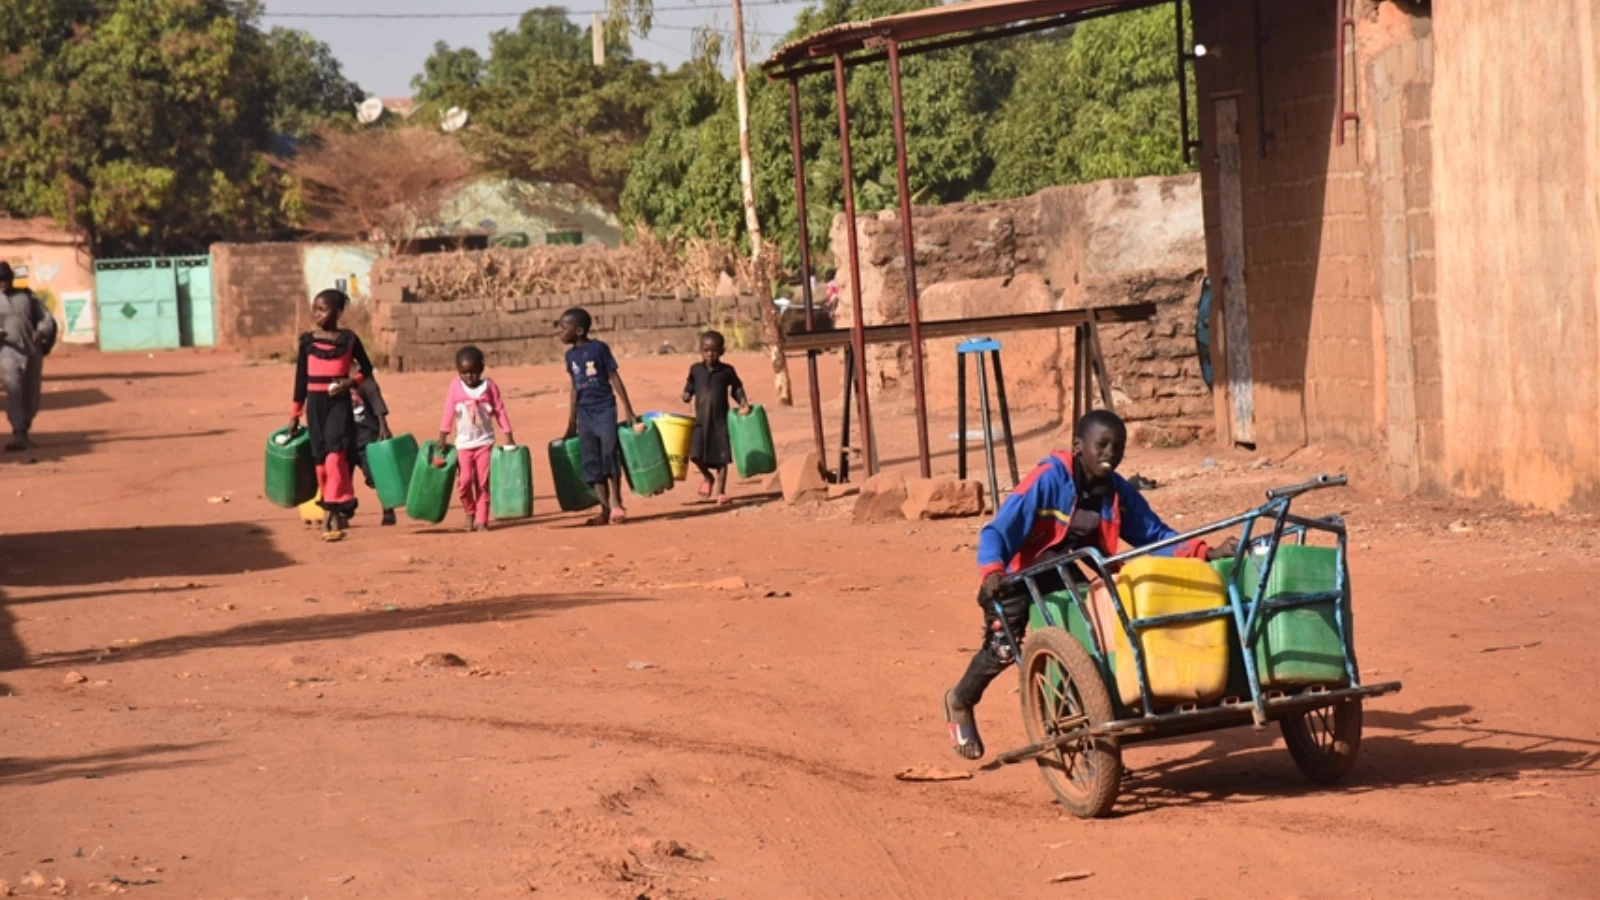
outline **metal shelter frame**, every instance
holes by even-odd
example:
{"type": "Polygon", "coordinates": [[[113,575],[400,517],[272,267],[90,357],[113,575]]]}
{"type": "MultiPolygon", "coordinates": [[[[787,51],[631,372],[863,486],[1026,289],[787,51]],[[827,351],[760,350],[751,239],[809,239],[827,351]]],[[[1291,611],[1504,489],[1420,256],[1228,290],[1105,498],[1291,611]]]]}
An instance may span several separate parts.
{"type": "MultiPolygon", "coordinates": [[[[901,57],[1057,28],[1105,15],[1170,3],[1175,7],[1180,76],[1185,61],[1183,0],[972,0],[868,20],[840,23],[778,47],[762,65],[769,79],[788,81],[792,153],[798,220],[806,335],[815,330],[798,82],[803,76],[833,72],[838,113],[844,208],[853,317],[847,355],[853,359],[852,371],[862,437],[864,463],[869,476],[877,471],[865,362],[866,339],[860,288],[860,265],[845,71],[857,65],[888,61],[899,209],[907,290],[908,328],[917,421],[918,456],[922,478],[931,477],[923,350],[924,333],[919,304],[900,68],[901,57]]],[[[819,466],[826,472],[826,449],[822,423],[816,344],[806,345],[810,405],[819,466]]],[[[1190,146],[1185,76],[1178,83],[1186,157],[1190,146]]],[[[1031,327],[1051,327],[1043,320],[1031,327]]]]}

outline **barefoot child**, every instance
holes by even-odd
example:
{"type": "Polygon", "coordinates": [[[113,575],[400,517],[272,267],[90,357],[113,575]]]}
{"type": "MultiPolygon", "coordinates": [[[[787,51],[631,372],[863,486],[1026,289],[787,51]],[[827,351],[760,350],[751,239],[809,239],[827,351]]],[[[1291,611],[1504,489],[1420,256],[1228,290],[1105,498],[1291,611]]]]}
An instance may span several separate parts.
{"type": "Polygon", "coordinates": [[[565,352],[565,362],[572,380],[569,421],[565,437],[569,439],[575,435],[580,439],[584,481],[593,487],[600,502],[600,512],[586,522],[590,525],[620,524],[627,519],[623,503],[617,435],[617,400],[621,401],[627,424],[632,426],[636,418],[610,348],[603,342],[589,338],[592,317],[580,307],[565,311],[558,322],[560,339],[571,348],[565,352]]]}
{"type": "MultiPolygon", "coordinates": [[[[352,395],[354,417],[356,425],[356,461],[363,473],[365,483],[369,489],[376,487],[367,455],[367,445],[380,441],[389,440],[392,436],[387,420],[388,410],[375,377],[368,377],[360,383],[359,390],[352,395]]],[[[381,523],[384,527],[397,524],[394,509],[383,508],[381,523]]]]}
{"type": "Polygon", "coordinates": [[[494,427],[497,422],[509,447],[515,444],[511,426],[498,386],[483,375],[485,364],[483,353],[473,345],[459,349],[455,359],[459,378],[451,382],[445,399],[438,445],[444,447],[453,430],[458,459],[458,490],[466,516],[466,529],[470,531],[487,530],[489,526],[489,496],[490,458],[494,443],[494,427]]]}
{"type": "Polygon", "coordinates": [[[683,402],[695,402],[695,424],[691,435],[690,458],[704,478],[699,491],[700,497],[709,499],[714,488],[718,505],[726,505],[729,501],[726,491],[727,470],[732,458],[727,419],[730,407],[729,397],[739,404],[742,413],[748,414],[750,409],[741,381],[733,367],[720,361],[726,347],[723,335],[713,330],[702,335],[700,341],[701,362],[692,364],[682,398],[683,402]]]}
{"type": "MultiPolygon", "coordinates": [[[[944,695],[944,708],[950,739],[958,755],[975,760],[985,755],[973,712],[989,683],[1014,661],[994,605],[1001,604],[1005,624],[1020,642],[1028,623],[1031,598],[1025,586],[1001,587],[1002,576],[1091,545],[1108,555],[1116,552],[1119,538],[1138,548],[1177,535],[1152,511],[1137,489],[1115,472],[1125,453],[1127,430],[1121,419],[1107,410],[1094,410],[1082,417],[1076,428],[1070,454],[1057,450],[1024,478],[980,533],[977,558],[983,581],[977,597],[984,614],[984,638],[961,680],[944,695]]],[[[1230,537],[1219,547],[1211,548],[1196,539],[1165,551],[1161,555],[1215,559],[1233,554],[1237,539],[1230,537]]],[[[1045,593],[1063,589],[1058,579],[1038,578],[1038,588],[1045,593]]],[[[1075,584],[1087,581],[1072,575],[1075,584]]]]}
{"type": "Polygon", "coordinates": [[[320,504],[325,511],[323,539],[331,542],[343,539],[348,520],[357,507],[351,479],[351,463],[356,451],[356,427],[351,394],[372,374],[372,366],[358,337],[351,330],[338,328],[339,319],[349,302],[344,292],[330,289],[317,294],[313,302],[313,318],[317,329],[300,335],[294,390],[294,401],[290,423],[291,433],[298,430],[301,414],[305,414],[321,497],[320,504]]]}

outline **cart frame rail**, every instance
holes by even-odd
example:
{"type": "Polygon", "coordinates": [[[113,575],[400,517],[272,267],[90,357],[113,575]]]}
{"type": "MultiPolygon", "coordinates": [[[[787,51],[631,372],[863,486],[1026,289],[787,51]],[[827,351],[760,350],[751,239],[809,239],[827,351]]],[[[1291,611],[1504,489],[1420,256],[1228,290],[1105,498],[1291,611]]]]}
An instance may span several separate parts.
{"type": "MultiPolygon", "coordinates": [[[[1046,627],[1059,627],[1038,585],[1038,577],[1051,572],[1058,576],[1085,621],[1094,621],[1089,605],[1089,586],[1076,577],[1080,563],[1107,586],[1118,621],[1134,659],[1143,714],[1110,722],[1080,725],[1046,741],[1003,754],[997,761],[1017,762],[1074,740],[1097,735],[1145,739],[1251,721],[1258,728],[1285,715],[1400,690],[1399,681],[1364,687],[1360,682],[1349,621],[1350,583],[1347,558],[1347,530],[1341,516],[1309,518],[1291,514],[1292,500],[1305,493],[1347,484],[1346,476],[1321,475],[1301,484],[1269,490],[1263,505],[1140,548],[1108,556],[1093,546],[1077,550],[1006,577],[1001,584],[1002,590],[1023,584],[1046,627]],[[1232,617],[1251,696],[1215,706],[1183,706],[1172,712],[1155,713],[1141,633],[1162,626],[1232,617]],[[1157,553],[1189,541],[1243,526],[1227,586],[1228,604],[1211,609],[1140,618],[1131,618],[1113,576],[1116,569],[1129,560],[1157,553]],[[1313,688],[1290,694],[1263,691],[1251,646],[1266,612],[1333,601],[1334,619],[1342,649],[1346,683],[1337,689],[1313,688]],[[1288,536],[1303,545],[1311,531],[1334,535],[1336,556],[1335,588],[1329,591],[1264,598],[1280,544],[1288,536]],[[1244,561],[1254,554],[1260,566],[1251,593],[1246,593],[1244,561]]],[[[997,600],[994,606],[1016,666],[1022,667],[1023,649],[997,600]]],[[[1097,629],[1090,628],[1088,652],[1103,664],[1108,657],[1097,629]]]]}

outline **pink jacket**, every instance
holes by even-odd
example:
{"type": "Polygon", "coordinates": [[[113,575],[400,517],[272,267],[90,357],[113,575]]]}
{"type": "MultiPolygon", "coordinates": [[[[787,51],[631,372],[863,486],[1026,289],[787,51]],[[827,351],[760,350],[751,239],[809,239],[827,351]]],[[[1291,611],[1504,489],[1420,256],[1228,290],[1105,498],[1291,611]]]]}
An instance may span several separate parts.
{"type": "Polygon", "coordinates": [[[451,382],[445,399],[440,432],[454,432],[454,444],[459,451],[494,445],[494,425],[497,421],[502,433],[509,433],[512,428],[497,385],[486,377],[476,391],[469,390],[459,378],[451,382]]]}

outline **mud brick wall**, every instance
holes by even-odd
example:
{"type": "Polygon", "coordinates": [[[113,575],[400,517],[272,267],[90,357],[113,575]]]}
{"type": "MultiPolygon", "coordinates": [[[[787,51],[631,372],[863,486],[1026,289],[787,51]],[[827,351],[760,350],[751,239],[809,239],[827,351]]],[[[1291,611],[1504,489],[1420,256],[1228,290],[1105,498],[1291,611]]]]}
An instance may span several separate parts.
{"type": "MultiPolygon", "coordinates": [[[[1102,327],[1100,336],[1118,412],[1147,433],[1189,439],[1211,431],[1213,420],[1211,393],[1200,376],[1194,329],[1206,255],[1197,176],[1115,180],[1053,189],[1011,201],[914,209],[915,245],[921,314],[924,321],[1141,303],[1155,303],[1158,313],[1151,322],[1102,327]]],[[[1066,421],[1071,415],[1072,330],[1049,329],[992,335],[1001,341],[1009,401],[1014,408],[1050,409],[1066,421]]],[[[891,210],[858,219],[863,311],[867,324],[905,322],[908,316],[899,214],[891,210]]],[[[925,341],[925,380],[930,406],[946,409],[956,405],[956,339],[925,341]]],[[[870,389],[891,394],[910,391],[911,363],[908,345],[869,347],[868,368],[870,389]]],[[[848,266],[840,264],[840,326],[852,322],[848,266]]],[[[842,261],[848,258],[841,216],[831,235],[833,253],[842,261]]]]}
{"type": "Polygon", "coordinates": [[[234,348],[256,356],[291,356],[295,351],[295,341],[298,334],[310,328],[309,299],[305,294],[300,245],[291,243],[262,243],[258,244],[216,244],[211,247],[214,308],[219,346],[234,348]]]}
{"type": "Polygon", "coordinates": [[[713,327],[723,332],[732,348],[743,345],[754,332],[757,313],[754,297],[700,298],[684,295],[638,297],[607,290],[544,294],[501,300],[407,301],[411,288],[391,280],[374,284],[373,329],[375,346],[396,371],[443,370],[453,368],[456,350],[470,343],[482,349],[490,366],[553,362],[562,358],[565,348],[556,338],[554,322],[569,307],[584,307],[594,319],[594,336],[607,342],[618,355],[627,356],[666,352],[693,353],[701,333],[713,327]]]}

